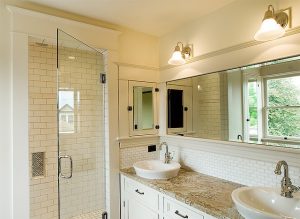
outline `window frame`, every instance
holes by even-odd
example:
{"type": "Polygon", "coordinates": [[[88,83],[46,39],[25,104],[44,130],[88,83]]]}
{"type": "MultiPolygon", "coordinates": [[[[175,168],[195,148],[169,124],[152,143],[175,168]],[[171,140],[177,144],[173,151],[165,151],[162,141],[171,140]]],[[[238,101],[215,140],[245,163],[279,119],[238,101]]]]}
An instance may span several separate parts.
{"type": "Polygon", "coordinates": [[[258,143],[262,141],[263,135],[263,125],[262,127],[263,119],[262,111],[263,106],[262,99],[263,99],[262,94],[263,96],[262,89],[262,78],[259,73],[259,69],[247,69],[243,70],[243,121],[243,127],[243,131],[245,139],[243,140],[246,140],[250,142],[249,123],[247,120],[250,117],[249,112],[249,105],[248,94],[249,96],[248,87],[248,83],[251,81],[256,81],[257,85],[256,89],[257,95],[257,141],[258,143]]]}
{"type": "Polygon", "coordinates": [[[300,137],[290,136],[277,136],[269,135],[268,132],[268,110],[271,109],[289,109],[296,108],[300,109],[300,105],[291,106],[285,105],[287,106],[268,106],[268,102],[267,81],[270,80],[283,78],[287,78],[295,76],[300,76],[300,72],[285,72],[287,73],[276,74],[272,74],[264,76],[263,77],[263,85],[262,89],[263,103],[262,111],[263,119],[263,137],[262,141],[266,141],[270,140],[283,142],[296,141],[296,142],[300,141],[300,137]]]}
{"type": "MultiPolygon", "coordinates": [[[[73,93],[73,99],[74,103],[73,112],[73,130],[71,131],[63,131],[59,129],[61,129],[60,124],[61,115],[59,107],[59,98],[57,95],[57,104],[58,122],[58,130],[59,134],[63,135],[72,134],[76,134],[79,130],[80,119],[79,118],[80,116],[78,111],[79,105],[80,104],[75,101],[80,101],[80,96],[79,92],[72,88],[59,88],[58,91],[58,96],[60,91],[69,91],[73,93]],[[76,115],[78,116],[77,121],[75,121],[76,115]]],[[[66,122],[68,122],[68,116],[70,115],[66,115],[66,122]]]]}

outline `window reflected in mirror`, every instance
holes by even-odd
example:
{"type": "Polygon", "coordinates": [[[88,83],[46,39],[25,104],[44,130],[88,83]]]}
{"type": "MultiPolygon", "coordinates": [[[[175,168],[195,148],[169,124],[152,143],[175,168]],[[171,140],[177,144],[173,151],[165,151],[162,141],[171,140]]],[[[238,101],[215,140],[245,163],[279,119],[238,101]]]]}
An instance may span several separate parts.
{"type": "Polygon", "coordinates": [[[282,75],[284,76],[266,78],[265,83],[266,101],[267,103],[265,107],[267,128],[266,131],[266,136],[270,138],[281,138],[283,137],[287,139],[300,138],[300,75],[282,75]]]}
{"type": "Polygon", "coordinates": [[[300,148],[300,64],[299,57],[294,57],[283,60],[279,60],[213,73],[167,82],[167,102],[168,134],[172,134],[184,136],[226,141],[234,141],[261,144],[300,148]],[[191,102],[188,111],[184,112],[185,102],[191,102]],[[185,94],[185,89],[190,91],[185,94]]]}

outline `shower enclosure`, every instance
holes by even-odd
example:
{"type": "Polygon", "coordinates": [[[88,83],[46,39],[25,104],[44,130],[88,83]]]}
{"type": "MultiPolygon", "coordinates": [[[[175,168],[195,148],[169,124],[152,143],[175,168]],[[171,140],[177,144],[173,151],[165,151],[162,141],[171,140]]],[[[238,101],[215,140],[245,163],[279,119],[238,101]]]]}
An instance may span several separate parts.
{"type": "Polygon", "coordinates": [[[57,34],[57,116],[58,142],[58,209],[60,219],[81,219],[85,218],[90,219],[106,218],[105,207],[105,145],[104,109],[105,97],[104,93],[105,89],[105,68],[104,55],[100,52],[90,47],[62,31],[58,29],[57,34]]]}

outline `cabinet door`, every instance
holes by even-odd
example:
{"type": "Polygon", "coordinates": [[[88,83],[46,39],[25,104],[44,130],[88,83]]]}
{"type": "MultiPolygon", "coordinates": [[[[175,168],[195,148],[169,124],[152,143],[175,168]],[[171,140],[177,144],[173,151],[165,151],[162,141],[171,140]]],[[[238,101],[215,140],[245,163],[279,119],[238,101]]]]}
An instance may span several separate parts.
{"type": "Polygon", "coordinates": [[[125,218],[128,219],[157,219],[159,218],[158,213],[156,213],[151,210],[145,206],[139,201],[135,199],[131,198],[129,198],[126,202],[126,214],[125,218]]]}
{"type": "Polygon", "coordinates": [[[128,101],[130,108],[128,108],[129,112],[129,130],[130,136],[155,134],[159,133],[156,127],[158,125],[157,106],[157,100],[156,83],[147,82],[129,81],[128,95],[128,101]]]}

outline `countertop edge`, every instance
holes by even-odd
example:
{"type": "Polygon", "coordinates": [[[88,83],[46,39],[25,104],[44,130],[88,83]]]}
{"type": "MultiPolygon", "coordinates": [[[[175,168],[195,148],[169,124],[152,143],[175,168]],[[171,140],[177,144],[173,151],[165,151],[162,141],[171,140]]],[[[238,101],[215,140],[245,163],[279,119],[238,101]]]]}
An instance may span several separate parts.
{"type": "MultiPolygon", "coordinates": [[[[174,193],[164,189],[151,183],[148,179],[144,179],[132,173],[129,173],[125,171],[129,169],[133,169],[131,168],[125,168],[127,169],[122,169],[118,172],[123,175],[131,179],[151,188],[178,201],[189,206],[194,208],[204,213],[217,218],[220,219],[234,219],[225,214],[224,216],[224,212],[220,212],[220,210],[218,209],[209,209],[199,204],[194,203],[190,201],[187,201],[186,197],[176,196],[174,193]]],[[[234,205],[231,209],[227,209],[234,212],[238,215],[237,219],[243,219],[243,217],[239,215],[239,214],[237,210],[234,205]]],[[[200,175],[206,175],[204,176],[215,178],[221,181],[225,182],[229,182],[231,181],[226,180],[207,175],[203,174],[200,175]]],[[[233,182],[230,182],[234,184],[238,185],[241,187],[244,186],[233,182]]],[[[195,172],[195,173],[200,174],[200,173],[195,172]]],[[[195,171],[190,171],[193,172],[195,171]]]]}

